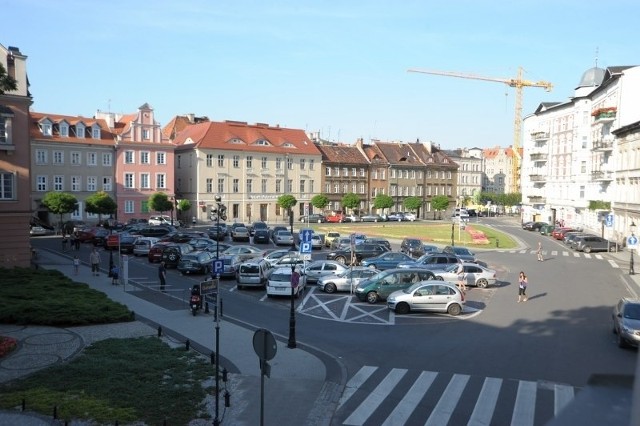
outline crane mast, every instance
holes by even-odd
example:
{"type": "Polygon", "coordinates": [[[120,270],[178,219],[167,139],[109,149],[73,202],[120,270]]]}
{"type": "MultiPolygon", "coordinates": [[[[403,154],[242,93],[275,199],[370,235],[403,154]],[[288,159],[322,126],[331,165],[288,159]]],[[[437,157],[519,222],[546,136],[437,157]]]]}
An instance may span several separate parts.
{"type": "Polygon", "coordinates": [[[523,79],[523,68],[519,66],[516,78],[497,78],[457,72],[414,69],[409,69],[408,72],[445,76],[485,81],[502,83],[514,88],[516,92],[515,101],[514,130],[512,147],[513,151],[511,181],[511,192],[519,192],[520,188],[520,166],[521,160],[520,155],[520,151],[522,132],[523,87],[538,87],[543,88],[547,91],[551,91],[553,86],[552,83],[544,81],[531,81],[523,79]]]}

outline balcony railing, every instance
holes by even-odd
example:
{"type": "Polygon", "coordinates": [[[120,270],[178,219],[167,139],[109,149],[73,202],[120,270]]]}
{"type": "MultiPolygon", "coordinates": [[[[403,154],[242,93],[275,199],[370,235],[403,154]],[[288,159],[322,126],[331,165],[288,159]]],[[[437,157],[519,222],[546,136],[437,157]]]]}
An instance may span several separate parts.
{"type": "Polygon", "coordinates": [[[616,117],[617,111],[616,107],[605,107],[599,108],[594,110],[591,114],[594,118],[593,124],[614,121],[616,117]]]}
{"type": "Polygon", "coordinates": [[[592,151],[612,151],[613,149],[613,139],[609,138],[605,136],[601,139],[594,140],[593,142],[592,151]]]}
{"type": "Polygon", "coordinates": [[[549,133],[547,132],[540,131],[536,131],[531,133],[531,136],[534,141],[539,141],[548,140],[549,138],[549,133]]]}
{"type": "Polygon", "coordinates": [[[530,156],[531,160],[534,161],[547,161],[548,157],[548,154],[546,153],[532,153],[530,156]]]}
{"type": "Polygon", "coordinates": [[[542,182],[546,180],[546,176],[539,174],[533,174],[529,175],[531,181],[534,182],[542,182]]]}
{"type": "Polygon", "coordinates": [[[538,195],[533,195],[528,197],[530,202],[533,203],[539,204],[546,203],[546,199],[544,196],[538,195]]]}
{"type": "Polygon", "coordinates": [[[597,170],[598,171],[593,171],[591,175],[592,180],[597,181],[604,182],[613,180],[613,175],[611,172],[607,171],[597,170]]]}

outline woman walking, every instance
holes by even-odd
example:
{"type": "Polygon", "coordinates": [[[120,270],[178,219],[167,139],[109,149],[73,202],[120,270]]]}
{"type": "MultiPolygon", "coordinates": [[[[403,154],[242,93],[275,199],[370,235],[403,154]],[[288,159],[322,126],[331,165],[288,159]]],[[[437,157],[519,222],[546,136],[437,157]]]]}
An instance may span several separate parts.
{"type": "Polygon", "coordinates": [[[528,283],[528,279],[524,272],[522,271],[521,270],[519,277],[519,288],[518,303],[527,301],[526,290],[528,283]]]}
{"type": "Polygon", "coordinates": [[[542,253],[542,244],[539,240],[538,244],[537,253],[537,260],[540,261],[544,261],[544,259],[542,253]]]}

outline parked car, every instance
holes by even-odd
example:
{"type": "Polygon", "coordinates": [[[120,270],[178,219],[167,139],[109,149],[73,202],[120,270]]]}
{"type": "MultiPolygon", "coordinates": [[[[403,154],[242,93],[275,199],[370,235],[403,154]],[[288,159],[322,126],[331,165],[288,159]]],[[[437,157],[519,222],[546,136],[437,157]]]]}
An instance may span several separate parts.
{"type": "Polygon", "coordinates": [[[146,224],[148,223],[148,219],[144,218],[131,218],[127,221],[127,225],[140,224],[146,224]]]}
{"type": "Polygon", "coordinates": [[[272,241],[275,243],[275,236],[278,232],[283,231],[289,231],[289,228],[285,226],[276,226],[272,228],[271,227],[270,232],[272,241]]]}
{"type": "Polygon", "coordinates": [[[618,243],[606,239],[598,236],[584,235],[586,236],[577,236],[573,239],[572,244],[572,248],[577,251],[582,251],[586,253],[589,253],[597,251],[605,251],[616,252],[620,250],[618,243]]]}
{"type": "Polygon", "coordinates": [[[175,220],[172,224],[172,219],[170,216],[162,215],[160,216],[151,216],[148,220],[148,224],[151,225],[165,225],[174,226],[175,222],[175,220]]]}
{"type": "Polygon", "coordinates": [[[414,258],[420,258],[424,253],[423,248],[423,244],[421,240],[416,238],[404,238],[401,244],[400,248],[400,252],[404,253],[414,258]]]}
{"type": "Polygon", "coordinates": [[[382,271],[383,270],[392,269],[397,268],[397,265],[402,262],[409,262],[415,260],[405,253],[397,252],[390,252],[385,253],[378,256],[365,259],[361,262],[361,266],[368,267],[382,271]]]}
{"type": "Polygon", "coordinates": [[[358,216],[354,214],[348,214],[344,216],[343,221],[346,222],[361,222],[361,218],[358,216]]]}
{"type": "Polygon", "coordinates": [[[229,236],[233,236],[233,230],[237,227],[241,227],[246,228],[248,229],[246,225],[244,223],[238,222],[234,222],[234,223],[229,226],[228,225],[227,231],[229,236]]]}
{"type": "Polygon", "coordinates": [[[39,225],[35,225],[37,226],[31,226],[30,229],[30,235],[33,236],[42,236],[47,235],[52,232],[39,225]]]}
{"type": "Polygon", "coordinates": [[[327,260],[318,260],[307,264],[304,270],[308,283],[313,283],[318,281],[322,277],[332,275],[336,275],[350,269],[343,264],[335,261],[327,260]]]}
{"type": "Polygon", "coordinates": [[[204,248],[204,250],[208,251],[214,254],[218,255],[226,250],[231,247],[233,247],[229,244],[226,244],[221,242],[217,242],[204,248]]]}
{"type": "Polygon", "coordinates": [[[290,250],[286,249],[280,249],[278,250],[273,250],[265,254],[263,258],[266,261],[272,266],[281,258],[286,256],[290,254],[290,250]]]}
{"type": "Polygon", "coordinates": [[[361,216],[360,221],[363,222],[381,222],[385,221],[385,218],[378,214],[368,214],[361,216]]]}
{"type": "Polygon", "coordinates": [[[266,290],[267,297],[278,296],[287,296],[291,297],[292,295],[297,298],[303,293],[306,285],[306,277],[299,270],[295,271],[298,277],[297,284],[292,286],[292,275],[293,273],[290,267],[276,268],[270,274],[267,283],[267,292],[266,290]]]}
{"type": "Polygon", "coordinates": [[[328,232],[325,237],[324,243],[326,247],[331,247],[332,242],[337,239],[340,238],[340,233],[338,232],[328,232]]]}
{"type": "Polygon", "coordinates": [[[323,246],[323,243],[321,235],[317,234],[313,234],[311,238],[311,245],[313,251],[313,249],[317,249],[321,250],[323,246]]]}
{"type": "Polygon", "coordinates": [[[150,250],[152,246],[158,242],[158,239],[153,237],[138,237],[134,243],[133,252],[134,256],[139,256],[148,255],[150,250]]]}
{"type": "Polygon", "coordinates": [[[235,278],[240,265],[242,261],[239,255],[230,255],[222,254],[219,259],[223,261],[223,270],[220,274],[220,278],[235,278]]]}
{"type": "Polygon", "coordinates": [[[335,213],[327,216],[326,217],[326,222],[331,223],[340,223],[344,222],[344,220],[345,216],[341,213],[335,213]]]}
{"type": "Polygon", "coordinates": [[[330,260],[336,260],[336,261],[344,264],[348,264],[352,263],[352,254],[353,256],[353,260],[355,264],[360,264],[364,259],[377,256],[388,251],[388,249],[384,246],[376,244],[365,244],[364,243],[355,245],[352,252],[351,248],[332,251],[325,257],[330,260]]]}
{"type": "Polygon", "coordinates": [[[138,235],[149,237],[154,237],[161,238],[173,232],[176,232],[176,228],[169,226],[147,226],[137,231],[138,235]]]}
{"type": "Polygon", "coordinates": [[[224,228],[221,226],[215,225],[207,229],[207,233],[209,237],[210,238],[214,240],[221,241],[222,241],[226,238],[227,232],[226,228],[224,228]]]}
{"type": "Polygon", "coordinates": [[[158,241],[152,246],[148,252],[147,256],[150,263],[153,263],[162,261],[162,255],[165,249],[170,246],[175,245],[175,243],[158,241]]]}
{"type": "Polygon", "coordinates": [[[263,259],[254,259],[240,264],[236,277],[238,290],[244,287],[265,287],[272,268],[270,264],[263,259]]]}
{"type": "MultiPolygon", "coordinates": [[[[463,262],[464,281],[467,286],[476,286],[480,288],[485,288],[488,286],[495,286],[497,279],[497,275],[496,271],[471,262],[463,262]]],[[[456,284],[458,283],[458,264],[450,264],[452,265],[447,265],[442,269],[431,269],[437,279],[456,284]]]]}
{"type": "Polygon", "coordinates": [[[183,255],[193,252],[193,248],[189,244],[183,243],[175,243],[168,246],[163,250],[162,255],[162,260],[165,264],[165,268],[177,267],[183,255]]]}
{"type": "Polygon", "coordinates": [[[420,268],[432,270],[435,269],[442,269],[444,265],[454,264],[458,264],[460,261],[457,256],[451,254],[443,253],[434,253],[430,254],[426,254],[416,260],[412,262],[403,262],[398,264],[398,268],[420,268]]]}
{"type": "Polygon", "coordinates": [[[310,262],[304,259],[296,252],[295,254],[290,253],[273,262],[272,267],[274,269],[285,267],[290,267],[294,265],[301,268],[303,271],[310,262]]]}
{"type": "Polygon", "coordinates": [[[543,225],[540,229],[540,234],[545,235],[551,235],[551,234],[555,228],[555,226],[554,225],[546,224],[548,225],[543,225]]]}
{"type": "Polygon", "coordinates": [[[320,214],[310,214],[307,216],[301,216],[300,218],[300,222],[317,223],[322,223],[326,222],[326,218],[324,215],[320,214]]]}
{"type": "Polygon", "coordinates": [[[414,284],[405,289],[396,291],[388,296],[387,305],[389,309],[399,314],[406,314],[410,312],[445,312],[452,316],[456,316],[463,312],[463,307],[465,303],[464,294],[454,285],[437,281],[427,281],[414,284]]]}
{"type": "Polygon", "coordinates": [[[570,247],[572,246],[572,242],[576,237],[580,236],[591,235],[586,233],[580,232],[569,232],[565,234],[564,240],[564,244],[570,247]]]}
{"type": "Polygon", "coordinates": [[[417,217],[415,214],[416,213],[408,212],[403,212],[405,220],[413,222],[414,221],[418,218],[417,217]]]}
{"type": "Polygon", "coordinates": [[[194,239],[201,238],[208,239],[208,234],[199,231],[181,232],[176,231],[168,234],[160,238],[161,241],[167,241],[177,243],[187,243],[194,239]]]}
{"type": "Polygon", "coordinates": [[[440,252],[440,249],[436,246],[435,245],[423,244],[423,250],[425,254],[437,253],[440,252]]]}
{"type": "Polygon", "coordinates": [[[231,235],[232,241],[236,242],[241,241],[249,242],[250,240],[250,234],[249,230],[245,227],[234,227],[231,231],[231,235]]]}
{"type": "Polygon", "coordinates": [[[270,243],[270,237],[269,239],[270,234],[268,229],[259,229],[254,232],[253,239],[253,243],[256,244],[266,244],[270,243]]]}
{"type": "Polygon", "coordinates": [[[87,225],[84,221],[78,220],[70,220],[63,223],[62,229],[63,233],[70,234],[78,232],[78,231],[87,227],[87,225]]]}
{"type": "Polygon", "coordinates": [[[541,227],[546,225],[550,225],[546,222],[536,221],[534,222],[527,222],[523,224],[523,229],[530,231],[534,231],[539,232],[541,227]]]}
{"type": "Polygon", "coordinates": [[[102,228],[97,228],[94,232],[92,237],[91,242],[95,247],[106,247],[106,239],[110,233],[110,231],[106,229],[102,228]]]}
{"type": "Polygon", "coordinates": [[[317,280],[317,287],[321,290],[327,293],[333,293],[337,291],[354,291],[355,288],[359,283],[376,275],[380,271],[366,267],[360,267],[356,266],[356,267],[346,269],[345,271],[333,275],[329,275],[321,277],[317,280]]]}
{"type": "Polygon", "coordinates": [[[232,246],[225,250],[224,253],[226,255],[235,255],[239,256],[241,261],[245,261],[252,258],[262,258],[264,255],[264,250],[259,248],[248,245],[235,245],[237,246],[232,246]]]}
{"type": "MultiPolygon", "coordinates": [[[[75,233],[75,237],[82,243],[92,242],[96,232],[101,229],[104,229],[108,235],[109,231],[103,228],[99,227],[86,227],[86,228],[79,230],[75,233]]],[[[34,228],[41,228],[45,233],[35,235],[46,235],[46,229],[41,227],[31,227],[31,235],[34,235],[34,228]]]]}
{"type": "Polygon", "coordinates": [[[476,258],[474,253],[465,247],[459,246],[446,246],[442,249],[442,253],[452,254],[458,257],[461,261],[472,262],[476,262],[476,258]]]}
{"type": "Polygon", "coordinates": [[[388,220],[391,221],[402,221],[406,220],[403,212],[391,212],[387,217],[388,220]]]}
{"type": "Polygon", "coordinates": [[[552,237],[557,240],[563,240],[566,233],[568,232],[577,231],[577,230],[570,227],[556,227],[552,232],[552,237]]]}
{"type": "Polygon", "coordinates": [[[360,301],[365,301],[371,304],[375,304],[378,300],[386,300],[389,295],[395,291],[402,290],[417,282],[436,279],[433,272],[423,269],[416,268],[412,269],[391,269],[381,272],[370,278],[359,283],[356,287],[355,294],[360,301]]]}
{"type": "Polygon", "coordinates": [[[614,306],[612,314],[613,331],[617,336],[617,343],[619,347],[624,348],[628,346],[638,347],[640,343],[640,299],[623,298],[614,306]]]}
{"type": "Polygon", "coordinates": [[[199,273],[209,275],[212,270],[212,263],[215,258],[215,255],[207,251],[196,251],[182,255],[176,269],[183,274],[199,273]]]}
{"type": "Polygon", "coordinates": [[[341,250],[350,248],[351,244],[351,239],[348,237],[340,237],[332,242],[330,248],[330,249],[335,250],[341,250]]]}
{"type": "Polygon", "coordinates": [[[128,253],[133,254],[134,246],[135,248],[135,243],[139,237],[138,235],[123,234],[120,238],[119,247],[121,253],[128,253]]]}
{"type": "Polygon", "coordinates": [[[386,247],[390,250],[392,250],[392,249],[390,241],[384,238],[372,237],[368,237],[370,238],[367,238],[362,241],[363,243],[376,244],[382,245],[386,247]]]}
{"type": "Polygon", "coordinates": [[[268,231],[268,226],[265,222],[261,221],[257,221],[252,223],[252,224],[249,228],[250,235],[253,236],[257,230],[264,230],[268,231]]]}
{"type": "Polygon", "coordinates": [[[277,245],[290,245],[294,244],[294,240],[293,236],[290,231],[284,230],[277,232],[274,237],[274,243],[277,245]]]}

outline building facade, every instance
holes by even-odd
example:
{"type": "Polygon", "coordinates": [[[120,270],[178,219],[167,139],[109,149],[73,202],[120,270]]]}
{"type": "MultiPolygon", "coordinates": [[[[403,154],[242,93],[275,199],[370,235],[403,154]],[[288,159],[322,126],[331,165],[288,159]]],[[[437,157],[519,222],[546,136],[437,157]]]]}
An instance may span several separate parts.
{"type": "Polygon", "coordinates": [[[464,207],[475,202],[476,198],[482,191],[482,186],[484,174],[484,168],[482,154],[482,150],[478,148],[462,148],[454,150],[448,150],[444,152],[450,159],[459,165],[457,176],[457,185],[458,205],[464,207]]]}
{"type": "Polygon", "coordinates": [[[30,187],[30,166],[31,150],[29,142],[29,108],[32,103],[32,98],[28,88],[26,65],[27,57],[17,48],[0,46],[0,61],[7,75],[16,81],[17,90],[0,91],[0,228],[3,234],[0,240],[0,267],[26,267],[30,265],[31,253],[29,235],[29,229],[31,218],[30,187]]]}

